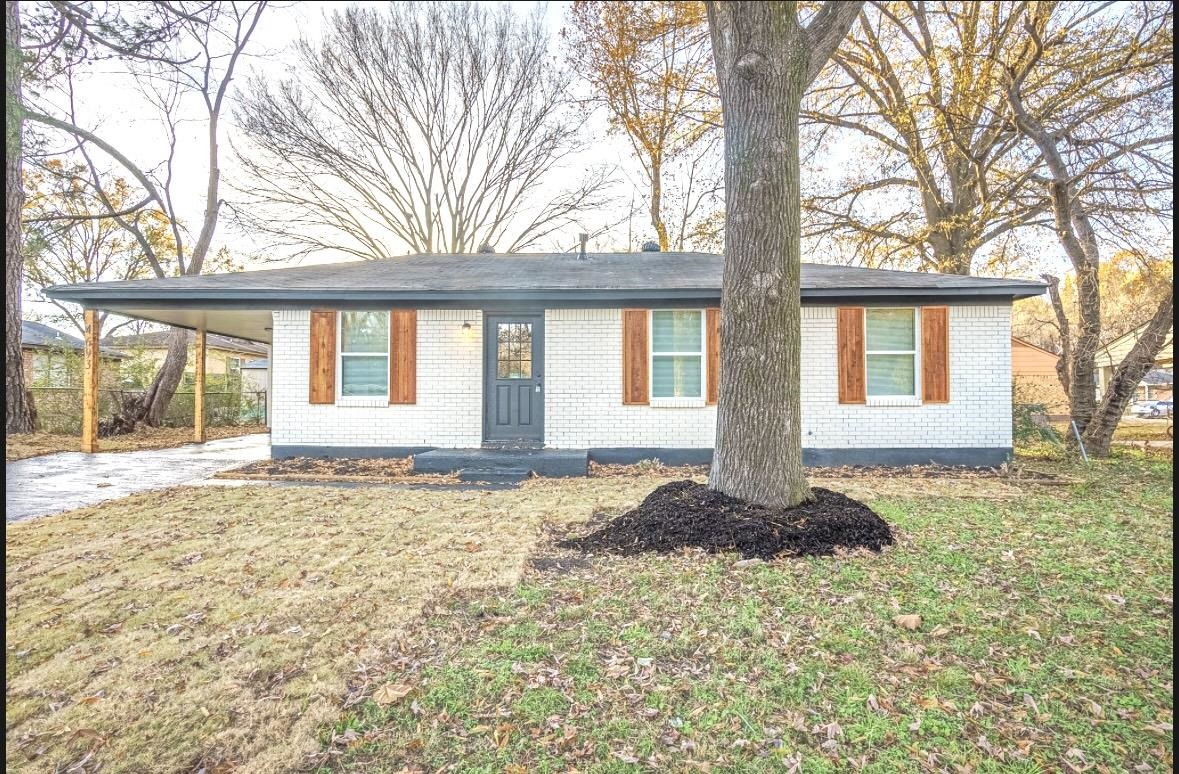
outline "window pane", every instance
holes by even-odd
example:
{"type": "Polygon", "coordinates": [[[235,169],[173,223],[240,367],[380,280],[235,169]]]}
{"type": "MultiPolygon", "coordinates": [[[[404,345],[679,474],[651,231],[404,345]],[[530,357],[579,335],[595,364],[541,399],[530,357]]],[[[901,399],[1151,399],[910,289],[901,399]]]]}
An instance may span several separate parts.
{"type": "Polygon", "coordinates": [[[866,313],[867,343],[867,351],[891,350],[896,351],[915,351],[915,342],[914,309],[901,309],[868,309],[866,313]]]}
{"type": "Polygon", "coordinates": [[[915,396],[915,357],[911,355],[876,355],[868,354],[867,359],[867,395],[872,396],[915,396]]]}
{"type": "Polygon", "coordinates": [[[388,374],[388,356],[363,356],[357,357],[341,356],[342,371],[341,392],[342,396],[387,396],[388,374]]]}
{"type": "Polygon", "coordinates": [[[496,336],[497,342],[497,379],[531,378],[532,374],[531,362],[532,352],[532,323],[498,323],[496,336]]]}
{"type": "Polygon", "coordinates": [[[346,311],[341,313],[342,331],[342,352],[348,353],[369,352],[388,352],[388,342],[389,313],[384,311],[346,311]]]}
{"type": "Polygon", "coordinates": [[[684,310],[682,311],[656,311],[652,313],[653,352],[700,352],[702,327],[701,318],[702,312],[698,310],[684,310]]]}
{"type": "Polygon", "coordinates": [[[700,356],[657,356],[653,358],[652,396],[656,398],[670,398],[675,397],[698,398],[702,396],[701,361],[700,356]]]}

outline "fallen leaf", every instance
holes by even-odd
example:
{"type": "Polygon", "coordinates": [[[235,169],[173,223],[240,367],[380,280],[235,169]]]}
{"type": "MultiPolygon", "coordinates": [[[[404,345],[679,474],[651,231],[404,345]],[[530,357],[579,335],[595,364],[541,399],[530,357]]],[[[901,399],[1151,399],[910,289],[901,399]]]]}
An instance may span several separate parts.
{"type": "Polygon", "coordinates": [[[921,616],[916,614],[901,614],[893,617],[892,621],[897,627],[912,631],[919,629],[922,624],[923,620],[921,616]]]}
{"type": "Polygon", "coordinates": [[[404,683],[386,683],[379,688],[373,693],[371,698],[377,705],[382,707],[390,705],[406,697],[412,690],[412,686],[404,683]]]}

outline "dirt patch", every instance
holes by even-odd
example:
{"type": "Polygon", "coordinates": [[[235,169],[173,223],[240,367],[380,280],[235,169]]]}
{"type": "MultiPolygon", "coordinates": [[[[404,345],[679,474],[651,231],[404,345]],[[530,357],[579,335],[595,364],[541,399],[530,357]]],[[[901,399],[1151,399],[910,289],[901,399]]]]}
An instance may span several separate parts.
{"type": "Polygon", "coordinates": [[[894,542],[890,526],[866,505],[825,488],[812,488],[813,500],[793,508],[779,509],[756,506],[708,489],[706,485],[687,480],[666,484],[656,489],[636,508],[610,520],[604,526],[584,536],[559,542],[558,546],[586,551],[633,555],[647,552],[672,553],[687,548],[699,548],[711,553],[734,551],[746,558],[771,558],[781,555],[808,556],[833,555],[837,549],[867,548],[876,551],[894,542]]]}
{"type": "Polygon", "coordinates": [[[294,458],[262,460],[218,473],[217,478],[256,480],[370,482],[454,483],[458,480],[456,475],[428,474],[413,474],[413,457],[395,458],[353,458],[298,457],[294,458]]]}

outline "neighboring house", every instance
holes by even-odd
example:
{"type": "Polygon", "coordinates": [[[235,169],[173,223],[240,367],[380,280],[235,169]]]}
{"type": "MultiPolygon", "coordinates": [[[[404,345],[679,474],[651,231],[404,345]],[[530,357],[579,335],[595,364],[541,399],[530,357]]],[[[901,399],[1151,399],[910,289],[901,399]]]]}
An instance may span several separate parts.
{"type": "MultiPolygon", "coordinates": [[[[241,369],[244,362],[266,356],[268,352],[266,345],[240,338],[211,334],[207,338],[206,372],[212,383],[220,382],[222,386],[241,377],[241,369]]],[[[166,357],[171,332],[166,330],[137,334],[119,335],[106,338],[103,342],[131,353],[134,366],[145,374],[153,376],[166,357]]],[[[189,331],[189,362],[186,367],[186,375],[190,381],[193,373],[193,333],[189,331]]]]}
{"type": "Polygon", "coordinates": [[[243,391],[262,392],[267,392],[269,384],[269,359],[263,358],[244,362],[241,366],[242,384],[243,391]]]}
{"type": "Polygon", "coordinates": [[[265,358],[244,362],[241,369],[243,398],[248,397],[254,401],[255,406],[260,403],[260,417],[262,422],[269,426],[270,421],[269,402],[270,374],[269,359],[265,358]]]}
{"type": "MultiPolygon", "coordinates": [[[[1131,350],[1145,331],[1145,324],[1115,339],[1099,351],[1096,358],[1097,373],[1097,394],[1099,401],[1105,393],[1117,367],[1131,350]]],[[[1171,396],[1170,378],[1165,385],[1160,381],[1164,378],[1156,373],[1153,385],[1145,378],[1136,388],[1134,400],[1163,399],[1171,396]]],[[[1173,327],[1167,334],[1164,345],[1160,350],[1154,361],[1155,368],[1150,373],[1160,370],[1165,371],[1173,371],[1173,327]]]]}
{"type": "MultiPolygon", "coordinates": [[[[81,386],[83,343],[82,339],[41,323],[22,320],[22,340],[21,344],[23,367],[27,386],[37,388],[72,388],[81,386]]],[[[128,355],[113,349],[104,347],[100,349],[102,382],[107,385],[117,383],[119,365],[128,355]]]]}
{"type": "Polygon", "coordinates": [[[1051,416],[1068,415],[1069,405],[1067,394],[1062,386],[1056,369],[1060,359],[1059,355],[1013,335],[1011,343],[1012,361],[1012,376],[1014,384],[1014,400],[1018,403],[1033,403],[1043,405],[1051,416]]]}
{"type": "Polygon", "coordinates": [[[1150,401],[1155,400],[1168,400],[1173,398],[1173,370],[1153,369],[1143,377],[1136,395],[1136,400],[1150,401]]]}
{"type": "MultiPolygon", "coordinates": [[[[445,449],[518,447],[566,450],[569,459],[621,462],[657,457],[668,463],[709,460],[715,437],[723,257],[709,254],[644,252],[576,254],[438,254],[212,275],[53,287],[48,296],[130,316],[270,342],[272,455],[395,456],[445,449]]],[[[804,457],[808,464],[997,464],[1007,459],[1012,450],[1011,309],[1013,300],[1039,295],[1045,286],[1038,282],[807,264],[802,267],[801,394],[804,457]]]]}

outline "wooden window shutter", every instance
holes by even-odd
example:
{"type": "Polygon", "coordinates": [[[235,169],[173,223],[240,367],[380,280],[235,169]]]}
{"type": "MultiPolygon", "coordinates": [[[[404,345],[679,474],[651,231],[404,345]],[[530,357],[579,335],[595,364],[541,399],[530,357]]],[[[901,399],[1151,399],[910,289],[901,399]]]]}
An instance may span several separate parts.
{"type": "Polygon", "coordinates": [[[922,401],[928,403],[948,403],[950,398],[949,371],[949,335],[948,306],[930,306],[921,308],[922,401]]]}
{"type": "Polygon", "coordinates": [[[648,311],[644,309],[624,309],[622,313],[623,329],[623,405],[649,405],[649,354],[648,331],[648,311]]]}
{"type": "Polygon", "coordinates": [[[717,404],[719,396],[720,342],[720,308],[708,308],[706,312],[706,334],[707,380],[706,403],[711,404],[717,404]]]}
{"type": "Polygon", "coordinates": [[[336,330],[337,314],[335,310],[312,310],[310,320],[310,355],[309,404],[333,404],[335,400],[336,330]]]}
{"type": "Polygon", "coordinates": [[[392,310],[390,319],[389,404],[416,404],[416,326],[417,314],[416,310],[392,310]]]}
{"type": "Polygon", "coordinates": [[[841,404],[866,404],[866,376],[864,328],[865,318],[865,310],[861,307],[843,307],[836,310],[837,326],[838,397],[841,404]]]}

